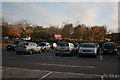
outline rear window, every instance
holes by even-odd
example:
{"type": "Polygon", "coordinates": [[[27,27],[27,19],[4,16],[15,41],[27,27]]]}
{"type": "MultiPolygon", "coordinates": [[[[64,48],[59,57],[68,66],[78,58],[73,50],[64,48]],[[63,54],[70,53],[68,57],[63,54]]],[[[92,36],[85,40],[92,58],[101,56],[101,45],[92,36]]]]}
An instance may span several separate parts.
{"type": "Polygon", "coordinates": [[[30,44],[28,43],[19,43],[18,46],[26,46],[24,45],[28,46],[30,44]]]}
{"type": "Polygon", "coordinates": [[[69,44],[67,43],[58,43],[57,46],[69,46],[69,44]]]}
{"type": "Polygon", "coordinates": [[[44,43],[39,43],[38,46],[46,46],[46,44],[44,43]]]}
{"type": "Polygon", "coordinates": [[[25,43],[23,44],[28,46],[29,44],[30,43],[25,43]]]}

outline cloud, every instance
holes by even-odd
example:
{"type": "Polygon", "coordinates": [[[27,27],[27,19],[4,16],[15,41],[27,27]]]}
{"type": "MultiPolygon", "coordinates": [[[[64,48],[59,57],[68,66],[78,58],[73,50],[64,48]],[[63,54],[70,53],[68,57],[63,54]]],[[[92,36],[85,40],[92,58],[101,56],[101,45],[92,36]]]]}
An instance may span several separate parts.
{"type": "Polygon", "coordinates": [[[120,0],[3,0],[5,1],[1,1],[4,2],[118,2],[120,0]]]}
{"type": "Polygon", "coordinates": [[[83,17],[82,21],[89,25],[91,25],[95,24],[96,20],[95,22],[96,18],[97,20],[98,12],[96,8],[92,8],[90,7],[84,11],[83,17]]]}
{"type": "Polygon", "coordinates": [[[66,8],[65,10],[69,10],[67,11],[69,16],[71,17],[71,15],[74,19],[74,21],[78,21],[82,23],[89,24],[87,25],[92,25],[96,24],[96,21],[95,21],[97,18],[99,14],[99,7],[97,7],[97,4],[99,3],[89,3],[91,2],[84,3],[82,2],[78,3],[72,2],[74,3],[68,3],[63,7],[67,7],[66,8]]]}
{"type": "Polygon", "coordinates": [[[3,16],[7,17],[9,20],[10,22],[10,19],[16,21],[21,20],[19,19],[24,19],[29,20],[34,24],[46,26],[55,25],[62,25],[62,23],[68,21],[68,20],[74,24],[74,22],[79,21],[81,23],[87,24],[89,26],[100,24],[104,25],[105,22],[109,27],[111,30],[112,28],[112,27],[116,25],[117,19],[117,11],[116,4],[110,3],[96,3],[84,2],[86,3],[80,2],[66,2],[62,3],[62,2],[57,3],[51,2],[52,3],[42,2],[38,2],[40,3],[34,2],[29,2],[23,3],[25,2],[18,2],[20,3],[15,2],[9,3],[3,3],[3,16]],[[107,14],[104,14],[105,13],[107,14]]]}
{"type": "Polygon", "coordinates": [[[112,12],[112,16],[111,17],[108,21],[107,24],[109,27],[108,26],[109,30],[110,30],[114,32],[118,32],[118,9],[119,8],[115,7],[112,12]]]}

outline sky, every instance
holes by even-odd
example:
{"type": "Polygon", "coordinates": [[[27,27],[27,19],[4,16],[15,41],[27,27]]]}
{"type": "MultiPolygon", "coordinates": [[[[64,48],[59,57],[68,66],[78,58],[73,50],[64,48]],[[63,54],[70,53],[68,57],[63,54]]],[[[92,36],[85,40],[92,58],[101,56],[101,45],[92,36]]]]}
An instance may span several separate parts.
{"type": "Polygon", "coordinates": [[[81,2],[78,2],[78,0],[74,0],[74,3],[73,0],[67,1],[69,0],[61,0],[61,2],[58,0],[58,2],[54,0],[43,0],[45,1],[41,0],[41,2],[40,2],[37,0],[29,0],[29,2],[24,0],[18,0],[17,2],[14,0],[5,0],[3,1],[2,2],[2,17],[5,18],[6,21],[10,23],[14,23],[21,20],[26,20],[32,24],[41,25],[47,27],[52,25],[56,25],[60,26],[65,22],[69,22],[73,24],[74,26],[79,23],[86,24],[87,26],[102,25],[106,25],[107,29],[111,31],[112,32],[118,32],[118,4],[117,0],[105,0],[101,2],[100,1],[102,0],[92,0],[92,2],[88,2],[88,0],[81,0],[81,2]]]}

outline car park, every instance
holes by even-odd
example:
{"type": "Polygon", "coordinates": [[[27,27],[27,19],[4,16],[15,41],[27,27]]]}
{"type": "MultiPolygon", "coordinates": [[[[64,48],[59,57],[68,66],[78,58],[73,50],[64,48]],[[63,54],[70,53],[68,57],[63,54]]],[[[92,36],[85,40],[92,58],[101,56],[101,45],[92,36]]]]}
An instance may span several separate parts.
{"type": "Polygon", "coordinates": [[[94,43],[81,43],[78,51],[78,56],[89,55],[93,55],[91,56],[97,57],[98,48],[96,44],[94,43]]]}
{"type": "Polygon", "coordinates": [[[57,56],[70,55],[70,56],[74,55],[75,50],[74,45],[73,43],[65,42],[60,42],[62,43],[58,43],[55,51],[55,55],[57,56]]]}
{"type": "Polygon", "coordinates": [[[17,43],[15,50],[17,54],[22,54],[23,53],[27,54],[40,53],[41,51],[41,47],[36,44],[37,43],[31,42],[22,42],[18,44],[17,43]]]}
{"type": "Polygon", "coordinates": [[[48,51],[52,50],[51,49],[50,43],[46,42],[42,42],[38,43],[38,46],[40,46],[43,52],[48,51]]]}
{"type": "Polygon", "coordinates": [[[112,42],[106,42],[103,44],[102,53],[105,54],[117,54],[118,52],[116,44],[112,42]]]}
{"type": "Polygon", "coordinates": [[[13,42],[7,45],[6,48],[8,51],[13,50],[14,50],[16,46],[19,42],[20,41],[13,41],[13,42]]]}

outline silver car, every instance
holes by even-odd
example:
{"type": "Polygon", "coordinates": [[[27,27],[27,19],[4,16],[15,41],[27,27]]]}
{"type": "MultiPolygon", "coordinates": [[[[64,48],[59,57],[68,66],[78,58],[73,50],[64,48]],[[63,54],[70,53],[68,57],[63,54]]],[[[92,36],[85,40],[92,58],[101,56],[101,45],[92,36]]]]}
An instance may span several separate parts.
{"type": "Polygon", "coordinates": [[[87,55],[91,55],[95,57],[97,57],[98,50],[98,46],[94,43],[84,43],[80,44],[81,46],[79,48],[78,52],[78,56],[87,55]]]}
{"type": "Polygon", "coordinates": [[[55,55],[57,56],[61,55],[59,56],[68,55],[73,55],[75,51],[75,49],[73,43],[64,42],[62,43],[58,43],[55,51],[55,55]]]}
{"type": "Polygon", "coordinates": [[[18,44],[17,44],[15,48],[15,50],[17,54],[26,53],[28,54],[39,53],[41,52],[41,47],[39,47],[36,43],[32,42],[22,42],[18,44]]]}

